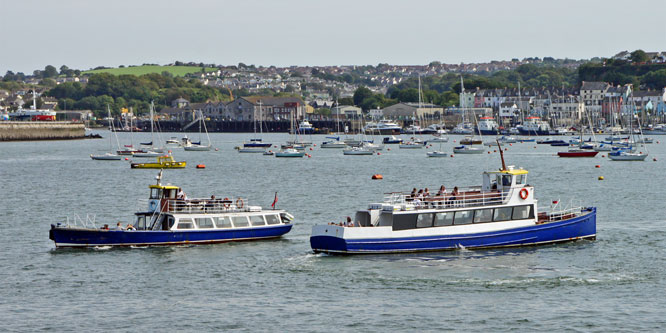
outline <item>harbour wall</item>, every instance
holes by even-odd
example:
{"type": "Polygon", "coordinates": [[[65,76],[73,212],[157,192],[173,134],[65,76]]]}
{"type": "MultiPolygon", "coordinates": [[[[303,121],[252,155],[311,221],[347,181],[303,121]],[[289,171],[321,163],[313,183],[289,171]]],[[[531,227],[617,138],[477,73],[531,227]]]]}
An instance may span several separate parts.
{"type": "Polygon", "coordinates": [[[61,122],[44,122],[22,121],[4,121],[0,123],[0,141],[19,141],[42,140],[57,140],[80,139],[85,138],[85,128],[83,123],[61,122]]]}

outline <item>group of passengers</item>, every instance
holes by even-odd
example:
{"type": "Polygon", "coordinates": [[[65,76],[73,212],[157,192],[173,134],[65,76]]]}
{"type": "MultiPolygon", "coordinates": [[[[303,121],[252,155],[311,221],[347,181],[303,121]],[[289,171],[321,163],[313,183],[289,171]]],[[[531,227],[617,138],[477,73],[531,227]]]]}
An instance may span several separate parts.
{"type": "Polygon", "coordinates": [[[347,216],[345,222],[336,223],[334,222],[330,222],[329,225],[341,226],[346,227],[354,227],[354,223],[351,218],[352,217],[347,216]]]}
{"type": "Polygon", "coordinates": [[[434,207],[434,206],[439,205],[446,201],[451,201],[458,200],[460,196],[457,186],[447,195],[446,187],[442,184],[436,194],[432,195],[427,187],[424,189],[418,189],[414,188],[406,200],[413,203],[418,206],[420,206],[423,204],[426,206],[430,205],[434,207]]]}
{"type": "MultiPolygon", "coordinates": [[[[129,231],[133,231],[137,229],[131,224],[127,224],[127,226],[125,227],[123,227],[121,222],[118,222],[116,226],[113,230],[120,231],[126,230],[129,231]]],[[[99,229],[104,230],[111,230],[108,224],[105,224],[99,229]]]]}

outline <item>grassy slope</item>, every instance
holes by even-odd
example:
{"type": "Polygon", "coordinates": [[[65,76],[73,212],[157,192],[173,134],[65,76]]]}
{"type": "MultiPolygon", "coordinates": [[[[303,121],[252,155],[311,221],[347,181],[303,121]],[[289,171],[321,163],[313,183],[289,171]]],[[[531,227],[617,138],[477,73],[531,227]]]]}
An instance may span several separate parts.
{"type": "MultiPolygon", "coordinates": [[[[115,68],[107,69],[91,70],[83,72],[85,74],[108,73],[116,75],[140,75],[152,73],[161,73],[165,71],[169,72],[175,76],[183,76],[190,73],[197,73],[201,71],[201,67],[179,66],[139,66],[135,67],[115,68]]],[[[206,68],[207,72],[218,70],[215,68],[206,68]]]]}

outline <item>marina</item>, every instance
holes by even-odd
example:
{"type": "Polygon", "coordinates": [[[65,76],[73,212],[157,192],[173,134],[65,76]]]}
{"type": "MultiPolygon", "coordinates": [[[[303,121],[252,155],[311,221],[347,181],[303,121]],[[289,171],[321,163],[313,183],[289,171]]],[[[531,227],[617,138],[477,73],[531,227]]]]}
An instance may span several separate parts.
{"type": "MultiPolygon", "coordinates": [[[[411,311],[427,303],[469,308],[488,301],[501,302],[510,291],[513,302],[530,302],[536,293],[550,304],[532,304],[522,317],[536,321],[543,320],[543,312],[558,309],[548,320],[575,314],[570,302],[586,302],[590,299],[621,297],[628,302],[645,305],[626,314],[617,314],[614,301],[597,301],[592,313],[600,319],[612,321],[614,316],[628,316],[641,322],[657,322],[657,313],[649,310],[661,302],[644,300],[656,289],[662,288],[660,263],[666,247],[660,234],[650,231],[666,228],[664,220],[647,212],[644,207],[658,206],[664,194],[654,179],[660,177],[666,149],[657,139],[650,147],[650,160],[620,164],[600,155],[590,159],[559,159],[556,154],[562,148],[528,142],[504,145],[507,160],[530,171],[528,183],[538,191],[539,207],[549,207],[556,199],[564,205],[576,198],[584,198],[583,205],[596,207],[596,240],[534,247],[468,250],[461,248],[452,251],[346,257],[313,254],[309,241],[313,226],[341,222],[359,208],[396,189],[455,187],[478,183],[482,172],[497,169],[499,156],[491,146],[487,153],[428,159],[426,152],[440,150],[449,154],[463,136],[451,134],[449,142],[418,150],[386,149],[379,155],[361,157],[343,156],[338,149],[322,149],[319,144],[329,139],[322,135],[313,135],[312,158],[297,161],[258,154],[239,154],[233,149],[247,138],[245,134],[210,134],[211,142],[219,151],[190,152],[172,147],[174,159],[188,161],[186,169],[166,171],[163,182],[183,186],[189,198],[232,197],[234,193],[250,199],[251,205],[270,207],[279,191],[278,208],[296,216],[290,233],[272,240],[201,245],[100,247],[89,249],[56,248],[47,235],[51,224],[73,222],[75,213],[85,222],[88,213],[95,226],[136,223],[136,214],[150,207],[144,198],[158,170],[129,170],[128,161],[102,163],[91,160],[87,154],[108,151],[108,140],[3,143],[2,170],[10,196],[3,201],[6,205],[5,221],[22,221],[7,224],[8,231],[0,235],[5,253],[16,253],[13,258],[3,257],[0,262],[13,273],[0,275],[16,292],[5,292],[5,299],[22,309],[39,308],[49,312],[56,308],[50,300],[59,299],[59,304],[83,304],[92,311],[118,316],[137,299],[122,292],[129,277],[161,271],[178,281],[195,277],[186,300],[210,303],[185,312],[196,319],[202,306],[238,313],[219,302],[219,295],[239,299],[252,305],[268,296],[284,308],[279,315],[267,310],[262,315],[270,319],[299,313],[287,299],[313,306],[322,306],[318,295],[327,294],[330,300],[352,308],[358,301],[351,296],[359,288],[371,291],[366,304],[398,297],[409,301],[396,307],[410,314],[398,316],[401,321],[411,316],[411,311]],[[89,285],[99,298],[117,305],[112,309],[79,293],[81,283],[89,285]],[[33,172],[41,172],[40,181],[14,181],[33,172]],[[443,291],[458,300],[453,302],[437,300],[443,291]],[[30,201],[50,203],[23,210],[30,201]],[[572,295],[563,301],[559,295],[564,290],[572,295]],[[383,174],[383,180],[371,180],[373,174],[383,174]],[[57,195],[43,189],[64,189],[57,195]],[[229,176],[236,174],[242,169],[245,177],[229,176]],[[198,164],[205,164],[207,169],[194,169],[198,164]],[[309,286],[307,281],[317,281],[317,287],[309,286]],[[81,275],[87,269],[98,273],[81,275]],[[357,286],[353,289],[345,289],[348,283],[357,286]],[[332,183],[350,184],[339,188],[332,183]],[[275,287],[289,283],[290,288],[275,287]],[[84,172],[94,166],[95,172],[84,172]]],[[[182,297],[174,290],[163,290],[158,296],[152,287],[136,286],[132,292],[140,294],[143,302],[162,302],[164,298],[182,297]]],[[[19,316],[39,326],[72,323],[72,318],[43,319],[25,312],[19,316]]],[[[271,142],[286,142],[289,135],[268,133],[264,140],[271,142]]],[[[504,309],[493,309],[487,314],[476,314],[482,318],[509,315],[504,309]]],[[[126,321],[135,328],[148,327],[144,320],[131,317],[126,321]]],[[[149,133],[134,134],[138,142],[149,142],[149,133]]],[[[183,137],[183,133],[163,133],[164,138],[183,137]]],[[[118,133],[121,142],[128,142],[129,133],[118,133]]],[[[365,316],[352,314],[347,318],[361,322],[365,316]]],[[[245,325],[243,321],[229,318],[229,325],[245,325]]],[[[318,318],[312,314],[297,314],[305,320],[318,318]]],[[[436,316],[439,311],[429,311],[426,316],[436,316]]],[[[296,328],[288,322],[280,327],[296,328]]],[[[111,133],[99,131],[105,139],[111,133]]]]}

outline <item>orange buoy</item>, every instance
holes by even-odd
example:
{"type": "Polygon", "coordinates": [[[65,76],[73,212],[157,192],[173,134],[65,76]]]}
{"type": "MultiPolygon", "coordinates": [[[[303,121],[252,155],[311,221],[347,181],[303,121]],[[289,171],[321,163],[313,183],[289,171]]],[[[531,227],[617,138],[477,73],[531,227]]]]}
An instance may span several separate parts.
{"type": "Polygon", "coordinates": [[[219,151],[219,148],[215,148],[215,151],[219,151]]]}
{"type": "Polygon", "coordinates": [[[657,161],[657,159],[655,158],[653,158],[653,161],[657,161]]]}
{"type": "Polygon", "coordinates": [[[452,158],[455,156],[452,154],[449,156],[452,158]]]}
{"type": "Polygon", "coordinates": [[[317,145],[318,144],[314,144],[312,145],[316,147],[317,145]]]}
{"type": "Polygon", "coordinates": [[[505,151],[508,151],[508,148],[505,148],[505,151]]]}
{"type": "Polygon", "coordinates": [[[311,147],[308,149],[311,151],[314,149],[311,147]]]}
{"type": "Polygon", "coordinates": [[[375,180],[379,180],[383,179],[383,176],[381,174],[375,174],[370,178],[375,180]]]}
{"type": "Polygon", "coordinates": [[[509,145],[510,146],[512,146],[511,142],[509,145]]]}
{"type": "Polygon", "coordinates": [[[392,149],[390,148],[386,149],[389,151],[392,149]]]}
{"type": "Polygon", "coordinates": [[[497,152],[497,150],[493,150],[493,152],[497,152]]]}
{"type": "Polygon", "coordinates": [[[377,155],[381,155],[381,153],[379,152],[377,152],[377,155]]]}
{"type": "Polygon", "coordinates": [[[602,155],[602,157],[605,157],[605,155],[602,155]]]}
{"type": "Polygon", "coordinates": [[[195,168],[200,169],[204,169],[207,167],[203,164],[199,164],[195,166],[197,167],[195,168]]]}
{"type": "Polygon", "coordinates": [[[130,160],[126,157],[125,160],[126,161],[130,160]]]}
{"type": "Polygon", "coordinates": [[[486,153],[490,154],[492,152],[489,151],[486,153]]]}
{"type": "Polygon", "coordinates": [[[600,165],[595,165],[595,168],[600,168],[600,165]]]}

